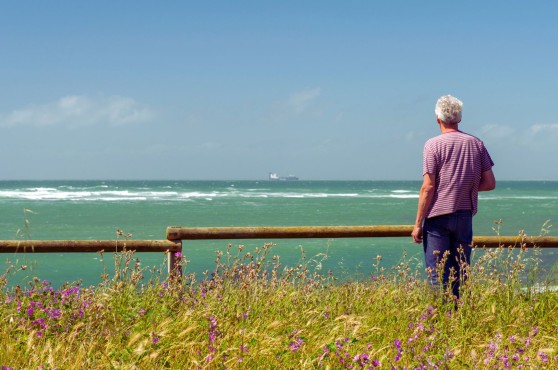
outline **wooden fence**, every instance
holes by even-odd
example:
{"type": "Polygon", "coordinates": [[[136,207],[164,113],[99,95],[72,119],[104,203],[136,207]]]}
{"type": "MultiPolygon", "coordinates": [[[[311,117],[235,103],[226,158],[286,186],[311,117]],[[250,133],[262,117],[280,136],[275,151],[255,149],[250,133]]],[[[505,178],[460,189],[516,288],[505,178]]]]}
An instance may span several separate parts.
{"type": "MultiPolygon", "coordinates": [[[[167,240],[126,240],[122,239],[114,240],[0,240],[0,253],[49,253],[56,252],[61,253],[106,252],[117,252],[125,249],[140,252],[168,252],[168,272],[172,272],[178,257],[177,253],[182,252],[182,240],[261,239],[265,240],[291,238],[357,238],[380,237],[410,237],[413,225],[383,225],[381,226],[307,226],[269,227],[265,226],[251,227],[168,227],[166,231],[167,240]]],[[[558,248],[558,236],[519,236],[475,236],[473,241],[474,247],[496,248],[502,246],[506,247],[510,246],[526,248],[558,248]]]]}

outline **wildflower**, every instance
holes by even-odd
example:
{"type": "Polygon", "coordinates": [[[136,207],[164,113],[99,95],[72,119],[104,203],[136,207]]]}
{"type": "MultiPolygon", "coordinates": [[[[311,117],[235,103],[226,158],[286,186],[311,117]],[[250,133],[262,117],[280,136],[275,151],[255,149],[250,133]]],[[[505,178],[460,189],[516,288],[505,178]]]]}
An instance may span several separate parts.
{"type": "Polygon", "coordinates": [[[499,358],[499,359],[503,364],[505,368],[510,368],[508,360],[508,357],[505,355],[504,355],[499,358]]]}
{"type": "Polygon", "coordinates": [[[214,342],[218,333],[217,328],[218,324],[217,320],[214,316],[210,316],[209,319],[210,323],[209,332],[209,340],[210,342],[214,342]]]}
{"type": "Polygon", "coordinates": [[[292,353],[297,352],[297,351],[304,342],[303,339],[296,337],[295,336],[294,340],[289,343],[289,347],[292,353]]]}
{"type": "Polygon", "coordinates": [[[394,344],[397,350],[397,354],[395,358],[395,361],[399,361],[400,360],[402,356],[401,341],[397,339],[394,342],[394,344]]]}
{"type": "Polygon", "coordinates": [[[46,311],[47,313],[48,318],[54,319],[58,319],[60,317],[61,313],[59,309],[50,309],[46,311]]]}
{"type": "Polygon", "coordinates": [[[181,258],[182,257],[182,253],[180,252],[175,252],[174,256],[177,258],[181,258]]]}
{"type": "Polygon", "coordinates": [[[153,330],[151,333],[152,339],[152,344],[156,345],[160,340],[160,339],[153,330]]]}
{"type": "Polygon", "coordinates": [[[548,362],[548,356],[544,351],[543,353],[542,351],[538,353],[539,358],[540,356],[541,361],[545,363],[548,362]]]}

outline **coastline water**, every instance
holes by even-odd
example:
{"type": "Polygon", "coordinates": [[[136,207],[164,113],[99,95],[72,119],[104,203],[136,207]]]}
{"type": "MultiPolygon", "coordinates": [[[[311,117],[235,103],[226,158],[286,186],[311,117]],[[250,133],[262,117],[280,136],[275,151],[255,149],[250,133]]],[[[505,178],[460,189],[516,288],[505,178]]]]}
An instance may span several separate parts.
{"type": "MultiPolygon", "coordinates": [[[[414,222],[420,182],[416,181],[261,181],[0,181],[0,239],[115,239],[117,228],[132,234],[132,239],[165,239],[166,226],[280,226],[313,225],[408,225],[414,222]]],[[[301,261],[303,251],[312,268],[319,268],[323,272],[331,271],[340,278],[355,279],[366,278],[373,273],[377,255],[382,256],[381,265],[388,268],[398,263],[405,255],[421,269],[423,247],[413,244],[410,238],[309,239],[184,241],[184,253],[189,261],[187,272],[199,273],[212,269],[216,251],[225,249],[229,242],[235,247],[242,244],[248,252],[267,242],[274,242],[271,255],[279,255],[284,265],[293,265],[301,261]]],[[[517,235],[521,229],[528,235],[539,235],[546,221],[554,222],[558,215],[558,182],[544,181],[499,181],[496,191],[479,194],[479,212],[474,219],[475,235],[496,235],[495,227],[500,235],[517,235]]],[[[103,269],[98,254],[43,254],[2,254],[3,259],[28,267],[10,278],[10,283],[21,283],[34,277],[51,281],[54,285],[82,280],[85,285],[96,284],[103,269]]],[[[155,266],[165,269],[163,255],[159,253],[142,253],[137,255],[144,267],[155,266]]],[[[549,249],[541,252],[544,266],[549,269],[555,264],[558,250],[549,249]]],[[[106,254],[105,264],[110,273],[113,259],[106,254]]],[[[556,231],[551,227],[548,235],[556,235],[556,231]]]]}

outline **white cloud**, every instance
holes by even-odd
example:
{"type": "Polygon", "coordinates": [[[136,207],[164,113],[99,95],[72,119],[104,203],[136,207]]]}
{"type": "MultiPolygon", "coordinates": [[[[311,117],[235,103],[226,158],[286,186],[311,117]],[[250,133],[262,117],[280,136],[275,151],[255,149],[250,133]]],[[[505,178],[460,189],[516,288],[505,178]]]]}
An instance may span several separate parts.
{"type": "Polygon", "coordinates": [[[512,137],[516,135],[516,129],[512,127],[504,125],[493,124],[489,124],[484,126],[480,128],[480,137],[483,139],[489,140],[491,139],[500,140],[512,137]]]}
{"type": "Polygon", "coordinates": [[[530,129],[533,134],[541,134],[550,133],[554,134],[558,133],[558,123],[554,123],[550,124],[538,124],[532,125],[530,129]]]}
{"type": "Polygon", "coordinates": [[[321,88],[313,88],[315,89],[310,89],[294,93],[290,95],[288,101],[288,105],[298,114],[304,112],[308,105],[321,94],[321,88]]]}
{"type": "Polygon", "coordinates": [[[73,95],[63,97],[54,102],[38,105],[33,105],[4,114],[0,114],[0,126],[6,127],[15,126],[55,126],[76,127],[101,124],[116,126],[131,124],[147,121],[153,117],[153,112],[147,107],[138,103],[130,97],[116,96],[106,97],[102,96],[93,98],[87,96],[73,95]]]}

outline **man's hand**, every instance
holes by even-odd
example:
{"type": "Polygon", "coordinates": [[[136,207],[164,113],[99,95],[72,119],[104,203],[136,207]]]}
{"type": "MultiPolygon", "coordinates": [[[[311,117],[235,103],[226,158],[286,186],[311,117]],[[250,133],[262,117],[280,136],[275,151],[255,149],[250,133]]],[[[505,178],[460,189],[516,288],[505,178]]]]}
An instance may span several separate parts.
{"type": "Polygon", "coordinates": [[[411,235],[413,238],[414,242],[418,244],[422,243],[423,240],[423,236],[422,227],[418,226],[415,226],[411,235]]]}

